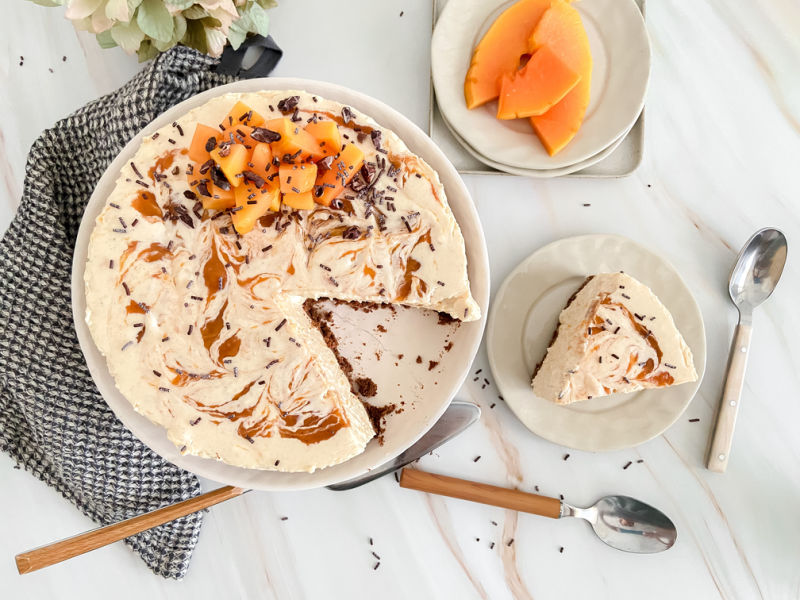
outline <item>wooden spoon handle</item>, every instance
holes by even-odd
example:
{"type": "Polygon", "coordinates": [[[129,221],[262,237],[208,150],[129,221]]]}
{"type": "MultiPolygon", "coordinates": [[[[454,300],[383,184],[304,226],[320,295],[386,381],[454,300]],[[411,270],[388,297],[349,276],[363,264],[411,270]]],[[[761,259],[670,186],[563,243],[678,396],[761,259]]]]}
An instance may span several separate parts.
{"type": "Polygon", "coordinates": [[[490,485],[407,468],[402,471],[400,478],[400,486],[405,488],[452,497],[539,515],[552,518],[559,518],[561,513],[561,501],[557,499],[528,493],[517,490],[490,485]]]}
{"type": "Polygon", "coordinates": [[[15,558],[19,574],[25,574],[55,564],[126,538],[141,532],[196,512],[240,495],[248,490],[236,487],[226,486],[198,496],[114,524],[99,528],[19,554],[15,558]]]}
{"type": "Polygon", "coordinates": [[[734,430],[737,418],[743,388],[752,332],[752,325],[740,322],[737,326],[732,343],[729,358],[728,369],[722,397],[717,415],[716,425],[710,445],[707,460],[707,468],[715,472],[724,473],[728,465],[733,441],[734,430]]]}

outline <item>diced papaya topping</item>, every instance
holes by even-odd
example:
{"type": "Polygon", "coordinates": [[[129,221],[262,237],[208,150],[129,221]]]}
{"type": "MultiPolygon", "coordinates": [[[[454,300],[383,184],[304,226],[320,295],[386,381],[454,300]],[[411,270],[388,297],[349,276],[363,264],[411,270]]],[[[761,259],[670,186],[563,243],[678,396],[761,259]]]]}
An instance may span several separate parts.
{"type": "Polygon", "coordinates": [[[298,194],[311,191],[315,183],[317,175],[317,166],[312,163],[296,165],[281,164],[279,168],[280,189],[283,194],[293,193],[298,194]]]}
{"type": "Polygon", "coordinates": [[[319,146],[315,138],[299,125],[284,117],[267,121],[264,127],[279,134],[280,139],[271,143],[274,155],[283,162],[302,162],[310,159],[316,161],[325,157],[326,155],[319,146]]]}
{"type": "Polygon", "coordinates": [[[221,169],[225,176],[233,187],[239,186],[242,181],[241,173],[246,170],[249,157],[249,153],[243,144],[230,144],[215,149],[210,152],[210,155],[221,169]]]}
{"type": "Polygon", "coordinates": [[[312,122],[306,125],[305,129],[315,140],[319,149],[327,155],[334,155],[340,151],[341,145],[341,139],[336,122],[328,120],[320,120],[322,121],[312,122]]]}
{"type": "Polygon", "coordinates": [[[252,230],[258,219],[269,211],[277,211],[280,207],[280,192],[276,189],[259,189],[251,183],[247,183],[236,188],[236,207],[232,214],[232,222],[238,233],[242,236],[252,230]]]}
{"type": "Polygon", "coordinates": [[[200,194],[200,196],[204,209],[213,210],[223,210],[235,207],[235,195],[233,189],[228,190],[224,190],[216,186],[212,183],[207,183],[205,188],[211,196],[200,194]]]}
{"type": "Polygon", "coordinates": [[[299,193],[291,192],[283,194],[283,203],[292,208],[299,210],[310,210],[314,208],[315,204],[312,192],[308,191],[307,192],[299,193]]]}
{"type": "Polygon", "coordinates": [[[226,116],[221,124],[224,128],[225,132],[242,125],[253,127],[260,127],[264,122],[264,118],[258,113],[252,110],[249,106],[239,100],[226,116]]]}
{"type": "Polygon", "coordinates": [[[249,164],[248,165],[252,171],[264,179],[269,187],[277,187],[278,168],[273,162],[273,156],[270,144],[259,142],[253,149],[249,164]]]}
{"type": "Polygon", "coordinates": [[[206,162],[209,158],[209,148],[213,150],[216,146],[220,132],[216,129],[200,123],[198,123],[195,130],[189,149],[189,158],[199,164],[206,162]],[[209,141],[212,137],[214,139],[213,143],[209,141]]]}
{"type": "Polygon", "coordinates": [[[363,152],[353,144],[348,144],[332,163],[331,168],[321,174],[317,179],[314,198],[317,203],[327,206],[338,196],[362,166],[364,158],[363,152]]]}

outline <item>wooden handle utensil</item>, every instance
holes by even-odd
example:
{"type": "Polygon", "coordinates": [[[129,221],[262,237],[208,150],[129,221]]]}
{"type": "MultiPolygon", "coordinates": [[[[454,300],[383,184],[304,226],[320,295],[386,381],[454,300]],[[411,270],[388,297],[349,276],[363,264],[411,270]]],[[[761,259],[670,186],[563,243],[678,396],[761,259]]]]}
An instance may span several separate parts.
{"type": "Polygon", "coordinates": [[[407,468],[402,471],[400,478],[400,487],[457,498],[543,516],[553,518],[561,518],[561,501],[557,499],[519,491],[427,472],[407,468]]]}
{"type": "Polygon", "coordinates": [[[231,486],[226,486],[193,498],[141,515],[49,544],[20,554],[15,557],[17,567],[20,574],[28,573],[69,559],[163,524],[199,511],[242,494],[248,490],[231,486]]]}

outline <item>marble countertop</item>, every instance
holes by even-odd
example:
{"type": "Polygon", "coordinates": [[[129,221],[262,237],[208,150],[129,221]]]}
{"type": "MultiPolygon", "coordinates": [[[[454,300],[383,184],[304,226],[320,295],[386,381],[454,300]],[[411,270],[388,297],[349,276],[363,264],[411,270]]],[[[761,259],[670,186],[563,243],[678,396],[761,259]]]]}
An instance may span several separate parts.
{"type": "MultiPolygon", "coordinates": [[[[800,590],[800,412],[800,354],[792,342],[800,327],[800,269],[792,251],[779,290],[756,315],[752,350],[731,464],[724,476],[705,471],[703,461],[736,316],[726,294],[726,279],[739,247],[758,227],[781,226],[792,244],[800,239],[800,7],[795,0],[748,2],[662,0],[647,5],[654,64],[648,99],[645,159],[635,175],[619,180],[568,179],[546,180],[485,176],[465,176],[483,222],[489,249],[494,291],[516,263],[540,246],[566,236],[599,232],[625,235],[665,255],[682,274],[702,307],[708,338],[708,367],[701,389],[684,416],[663,435],[634,449],[603,454],[569,451],[531,435],[499,401],[494,387],[468,381],[461,393],[485,408],[482,422],[420,462],[428,470],[565,497],[580,506],[612,492],[636,496],[665,510],[679,526],[678,544],[666,554],[630,556],[603,546],[582,521],[557,521],[399,489],[391,477],[350,492],[253,493],[213,508],[208,515],[187,577],[181,582],[161,580],[121,543],[26,576],[18,576],[12,563],[15,553],[95,526],[57,493],[0,455],[0,557],[0,580],[5,598],[215,598],[538,598],[799,598],[800,590]],[[373,549],[382,559],[375,571],[373,549]]],[[[285,0],[271,14],[273,35],[287,53],[274,74],[331,80],[377,96],[425,127],[428,111],[430,0],[350,1],[344,11],[320,0],[285,0]],[[335,41],[341,67],[330,67],[330,29],[354,23],[359,35],[335,41]]],[[[39,132],[93,98],[113,90],[137,72],[137,62],[117,49],[102,51],[91,36],[76,33],[60,11],[19,1],[8,4],[0,29],[0,230],[7,226],[21,197],[26,153],[39,132]]],[[[472,368],[489,370],[483,349],[472,368]]]]}

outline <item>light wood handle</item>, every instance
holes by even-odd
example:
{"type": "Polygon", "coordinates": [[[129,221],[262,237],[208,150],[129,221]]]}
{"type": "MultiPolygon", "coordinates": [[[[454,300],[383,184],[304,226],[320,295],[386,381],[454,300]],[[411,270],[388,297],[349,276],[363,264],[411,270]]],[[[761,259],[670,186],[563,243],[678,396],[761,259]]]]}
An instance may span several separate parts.
{"type": "Polygon", "coordinates": [[[400,486],[405,488],[452,497],[553,518],[559,518],[561,513],[561,502],[557,499],[528,493],[517,490],[490,485],[407,468],[402,471],[400,478],[400,486]]]}
{"type": "Polygon", "coordinates": [[[56,564],[171,521],[199,511],[242,494],[247,490],[238,487],[226,486],[193,498],[107,526],[96,529],[19,554],[15,558],[19,574],[29,573],[51,565],[56,564]]]}
{"type": "Polygon", "coordinates": [[[752,325],[740,322],[737,326],[732,343],[727,374],[714,432],[708,455],[707,466],[709,470],[721,473],[725,471],[729,462],[734,430],[739,408],[744,381],[752,330],[752,325]]]}

